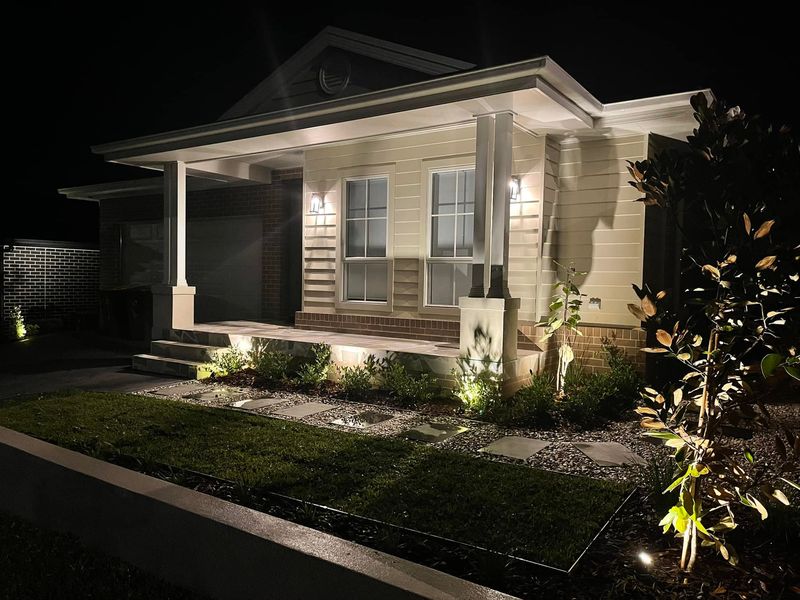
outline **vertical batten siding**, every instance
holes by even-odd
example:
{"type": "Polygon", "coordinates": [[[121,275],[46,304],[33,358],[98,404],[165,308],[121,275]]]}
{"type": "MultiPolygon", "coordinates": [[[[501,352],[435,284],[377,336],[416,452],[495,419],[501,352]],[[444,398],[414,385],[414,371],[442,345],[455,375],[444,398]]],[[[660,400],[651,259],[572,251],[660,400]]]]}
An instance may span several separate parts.
{"type": "Polygon", "coordinates": [[[590,310],[587,303],[582,315],[584,322],[620,325],[639,325],[627,309],[625,304],[638,301],[630,285],[642,282],[644,219],[644,205],[633,201],[641,195],[628,184],[627,160],[640,160],[646,157],[648,144],[646,134],[618,138],[564,143],[561,147],[556,208],[556,231],[553,239],[545,243],[544,255],[555,256],[561,264],[575,263],[576,269],[589,272],[579,283],[582,291],[589,297],[601,298],[601,310],[590,310]]]}

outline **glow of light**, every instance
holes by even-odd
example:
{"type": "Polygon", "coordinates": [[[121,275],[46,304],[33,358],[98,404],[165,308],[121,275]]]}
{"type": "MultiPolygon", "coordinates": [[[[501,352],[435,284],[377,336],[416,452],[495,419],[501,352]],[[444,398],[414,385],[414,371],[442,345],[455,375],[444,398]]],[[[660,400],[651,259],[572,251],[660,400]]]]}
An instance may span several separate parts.
{"type": "Polygon", "coordinates": [[[520,181],[519,177],[512,177],[509,184],[510,193],[510,197],[511,201],[515,201],[519,200],[520,194],[520,181]]]}
{"type": "Polygon", "coordinates": [[[318,193],[312,193],[311,199],[310,212],[314,214],[319,214],[323,212],[325,203],[324,196],[318,193]]]}
{"type": "Polygon", "coordinates": [[[643,551],[639,551],[638,557],[642,564],[646,566],[650,566],[653,564],[653,560],[651,556],[647,552],[643,551]]]}

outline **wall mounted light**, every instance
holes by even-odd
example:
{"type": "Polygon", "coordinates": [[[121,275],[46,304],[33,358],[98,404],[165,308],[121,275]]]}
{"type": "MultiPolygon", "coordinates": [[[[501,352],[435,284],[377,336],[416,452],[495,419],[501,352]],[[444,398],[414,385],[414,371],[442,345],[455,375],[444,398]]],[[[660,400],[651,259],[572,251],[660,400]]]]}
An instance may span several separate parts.
{"type": "Polygon", "coordinates": [[[520,197],[520,181],[519,177],[515,176],[511,178],[509,183],[510,195],[510,200],[513,202],[518,201],[520,197]]]}
{"type": "Polygon", "coordinates": [[[324,195],[317,193],[313,193],[311,196],[311,202],[309,212],[313,214],[319,214],[324,212],[325,204],[325,199],[324,195]]]}

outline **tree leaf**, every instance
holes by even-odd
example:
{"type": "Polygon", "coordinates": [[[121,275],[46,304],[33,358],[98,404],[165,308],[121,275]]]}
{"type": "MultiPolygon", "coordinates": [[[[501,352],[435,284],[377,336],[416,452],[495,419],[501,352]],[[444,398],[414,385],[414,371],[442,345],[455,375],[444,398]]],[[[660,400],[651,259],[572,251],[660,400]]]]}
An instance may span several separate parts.
{"type": "Polygon", "coordinates": [[[769,378],[783,361],[783,357],[779,354],[775,353],[765,355],[761,362],[761,371],[764,378],[769,378]]]}
{"type": "Polygon", "coordinates": [[[650,347],[644,347],[646,348],[641,348],[641,351],[648,353],[666,353],[669,351],[668,350],[664,348],[650,347]]]}
{"type": "Polygon", "coordinates": [[[773,255],[769,256],[766,256],[756,263],[755,268],[758,270],[763,270],[768,268],[772,266],[776,261],[777,257],[773,255]]]}
{"type": "Polygon", "coordinates": [[[776,499],[784,505],[789,506],[790,502],[786,496],[781,490],[776,488],[772,492],[771,496],[776,499]]]}
{"type": "Polygon", "coordinates": [[[628,309],[635,317],[641,321],[647,321],[647,316],[642,309],[634,304],[627,304],[628,309]]]}
{"type": "Polygon", "coordinates": [[[714,279],[719,280],[721,275],[719,269],[709,264],[704,264],[701,271],[705,272],[710,273],[714,279]]]}
{"type": "Polygon", "coordinates": [[[743,213],[743,218],[745,231],[748,236],[750,235],[752,228],[750,219],[747,213],[743,213]]]}
{"type": "Polygon", "coordinates": [[[657,300],[661,300],[665,298],[667,294],[666,291],[662,291],[664,290],[660,291],[656,294],[656,298],[657,300]]]}
{"type": "Polygon", "coordinates": [[[784,369],[790,376],[796,380],[800,381],[800,368],[794,366],[784,365],[784,369]]]}
{"type": "Polygon", "coordinates": [[[660,420],[648,417],[644,417],[640,422],[640,424],[643,428],[652,429],[665,429],[664,424],[660,420]]]}
{"type": "Polygon", "coordinates": [[[767,235],[768,235],[771,229],[775,222],[775,219],[766,221],[759,227],[754,236],[754,239],[758,239],[767,235]]]}
{"type": "Polygon", "coordinates": [[[658,416],[658,412],[654,409],[649,407],[636,407],[635,412],[641,415],[649,415],[657,417],[658,416]]]}
{"type": "Polygon", "coordinates": [[[649,296],[645,295],[641,302],[641,307],[645,315],[649,317],[655,316],[657,312],[657,308],[649,296]]]}
{"type": "Polygon", "coordinates": [[[667,347],[670,347],[672,343],[672,337],[669,333],[662,329],[658,329],[656,333],[656,337],[659,343],[667,347]]]}

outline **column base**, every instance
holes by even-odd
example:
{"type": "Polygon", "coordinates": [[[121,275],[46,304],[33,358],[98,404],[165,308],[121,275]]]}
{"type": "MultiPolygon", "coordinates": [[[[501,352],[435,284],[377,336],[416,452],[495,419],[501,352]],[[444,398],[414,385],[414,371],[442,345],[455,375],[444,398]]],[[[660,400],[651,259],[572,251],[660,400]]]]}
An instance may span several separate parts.
{"type": "Polygon", "coordinates": [[[517,360],[517,324],[520,302],[519,298],[477,298],[463,297],[459,299],[460,315],[460,354],[470,360],[502,361],[503,362],[517,360]]]}
{"type": "Polygon", "coordinates": [[[192,286],[173,286],[162,284],[151,286],[153,301],[153,320],[151,332],[151,339],[168,339],[172,329],[192,329],[194,325],[194,299],[196,288],[192,286]]]}

